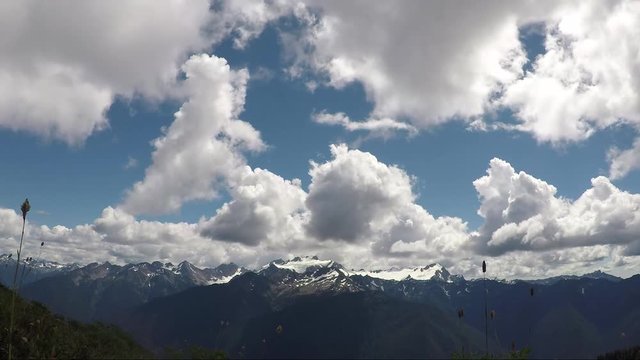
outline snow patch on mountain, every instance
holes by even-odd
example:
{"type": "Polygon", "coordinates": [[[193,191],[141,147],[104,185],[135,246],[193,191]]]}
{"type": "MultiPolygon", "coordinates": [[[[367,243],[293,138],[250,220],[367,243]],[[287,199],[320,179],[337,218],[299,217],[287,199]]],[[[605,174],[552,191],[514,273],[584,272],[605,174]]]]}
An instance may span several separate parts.
{"type": "Polygon", "coordinates": [[[314,270],[322,268],[329,268],[340,264],[338,264],[331,260],[321,260],[316,256],[305,256],[303,257],[296,257],[290,260],[285,261],[280,259],[273,261],[262,268],[264,270],[271,266],[274,266],[279,269],[289,270],[299,274],[302,274],[310,270],[314,270]]]}
{"type": "Polygon", "coordinates": [[[414,280],[441,280],[447,282],[453,282],[447,270],[441,264],[432,264],[424,267],[404,268],[393,268],[385,270],[377,270],[369,271],[365,270],[353,271],[352,275],[366,276],[379,279],[400,281],[413,279],[414,280]]]}
{"type": "Polygon", "coordinates": [[[208,285],[217,284],[222,284],[227,283],[237,276],[238,276],[246,272],[247,271],[243,268],[238,268],[235,273],[234,273],[230,275],[224,276],[217,278],[213,277],[208,281],[208,285]]]}

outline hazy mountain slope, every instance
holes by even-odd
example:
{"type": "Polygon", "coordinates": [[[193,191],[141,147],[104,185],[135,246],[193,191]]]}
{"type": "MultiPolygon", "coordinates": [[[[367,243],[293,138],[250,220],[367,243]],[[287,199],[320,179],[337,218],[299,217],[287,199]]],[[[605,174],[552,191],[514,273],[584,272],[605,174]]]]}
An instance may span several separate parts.
{"type": "Polygon", "coordinates": [[[602,339],[601,332],[593,323],[588,320],[578,311],[570,305],[565,305],[554,308],[541,318],[537,323],[533,331],[531,342],[531,346],[535,351],[535,356],[539,358],[567,358],[571,359],[580,358],[587,358],[595,356],[595,354],[602,353],[605,347],[602,339]]]}
{"type": "Polygon", "coordinates": [[[224,350],[232,356],[287,358],[314,358],[427,357],[449,356],[464,344],[471,344],[478,350],[482,342],[478,331],[456,323],[457,319],[433,306],[395,299],[381,292],[341,292],[336,294],[324,293],[316,295],[298,296],[288,305],[278,310],[274,305],[273,283],[263,276],[247,273],[226,284],[194,288],[175,295],[154,300],[135,309],[119,322],[143,344],[159,352],[165,345],[175,347],[196,345],[224,350]]]}
{"type": "Polygon", "coordinates": [[[233,279],[229,283],[202,287],[195,287],[174,295],[156,299],[133,309],[115,321],[132,334],[143,345],[156,351],[162,351],[165,347],[184,348],[195,345],[213,348],[230,349],[239,343],[246,323],[252,318],[271,311],[269,284],[268,279],[253,273],[247,273],[233,279]]]}
{"type": "Polygon", "coordinates": [[[359,292],[357,293],[342,293],[334,296],[328,295],[300,297],[291,305],[281,310],[268,313],[251,321],[246,328],[242,343],[231,352],[249,357],[286,358],[446,358],[464,345],[478,350],[484,345],[479,332],[464,325],[456,324],[457,319],[432,306],[394,299],[380,292],[359,292]]]}
{"type": "MultiPolygon", "coordinates": [[[[21,259],[18,275],[24,285],[34,282],[41,279],[68,272],[79,267],[75,264],[61,264],[56,262],[39,259],[35,259],[28,261],[21,259]]],[[[11,287],[13,283],[14,275],[16,268],[16,262],[14,258],[15,254],[11,257],[6,254],[0,254],[0,284],[11,287]]]]}
{"type": "MultiPolygon", "coordinates": [[[[524,282],[506,283],[487,280],[487,298],[489,311],[495,311],[495,317],[488,320],[489,334],[506,351],[514,341],[518,348],[531,344],[533,357],[565,356],[572,357],[595,356],[599,353],[640,343],[640,322],[628,319],[637,315],[640,310],[640,276],[618,281],[584,278],[558,281],[550,285],[534,285],[524,282]],[[557,333],[552,339],[546,339],[549,333],[557,333]],[[579,345],[586,340],[590,346],[579,345]],[[534,296],[529,295],[533,286],[534,296]]],[[[466,282],[463,291],[448,290],[451,295],[448,307],[452,313],[458,308],[464,308],[464,321],[474,327],[483,331],[484,327],[484,285],[481,280],[466,282]]]]}
{"type": "Polygon", "coordinates": [[[561,356],[565,357],[592,356],[612,350],[630,347],[640,343],[640,275],[627,279],[620,279],[601,272],[579,276],[557,277],[550,281],[522,281],[468,280],[452,274],[438,264],[412,268],[371,271],[346,269],[336,262],[315,257],[298,257],[288,260],[275,260],[257,271],[238,276],[244,270],[232,264],[212,269],[199,269],[185,261],[177,266],[155,262],[117,266],[109,264],[93,264],[33,283],[24,289],[26,294],[47,303],[53,310],[85,320],[101,319],[120,323],[146,346],[160,352],[164,347],[185,348],[193,345],[223,349],[234,356],[281,357],[307,356],[310,348],[325,357],[358,356],[420,357],[442,355],[449,356],[464,345],[467,352],[471,346],[483,352],[485,320],[484,303],[486,286],[488,309],[494,316],[488,319],[489,351],[493,354],[506,354],[513,344],[518,349],[531,345],[533,357],[561,356]],[[458,309],[464,309],[464,317],[457,319],[458,309]],[[276,334],[277,325],[282,325],[284,331],[276,334]]]}
{"type": "Polygon", "coordinates": [[[214,269],[200,269],[187,262],[175,266],[158,262],[133,264],[122,266],[114,265],[107,262],[102,264],[95,263],[37,281],[25,286],[22,293],[28,298],[41,302],[56,312],[80,321],[102,320],[107,322],[117,313],[155,298],[171,295],[195,286],[227,281],[246,270],[233,264],[222,265],[214,269]]]}

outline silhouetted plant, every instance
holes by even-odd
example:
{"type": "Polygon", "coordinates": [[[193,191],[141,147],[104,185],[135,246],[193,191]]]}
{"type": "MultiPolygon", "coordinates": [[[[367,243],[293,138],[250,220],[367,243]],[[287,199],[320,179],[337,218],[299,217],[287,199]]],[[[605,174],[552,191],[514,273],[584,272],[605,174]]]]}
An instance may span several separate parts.
{"type": "Polygon", "coordinates": [[[640,359],[640,346],[635,346],[630,348],[617,350],[596,356],[598,360],[611,360],[634,359],[640,359]]]}
{"type": "Polygon", "coordinates": [[[490,314],[490,318],[492,323],[492,326],[494,330],[494,336],[497,346],[501,348],[501,343],[498,336],[497,331],[497,326],[495,321],[496,319],[496,310],[491,310],[489,314],[490,314]]]}
{"type": "Polygon", "coordinates": [[[530,323],[529,324],[529,337],[528,335],[529,340],[531,340],[532,334],[532,329],[535,317],[534,315],[533,317],[534,311],[534,302],[533,302],[535,291],[533,287],[531,287],[530,290],[531,307],[530,312],[531,310],[532,319],[530,323]]]}
{"type": "MultiPolygon", "coordinates": [[[[458,330],[459,330],[461,335],[463,334],[461,325],[463,317],[464,317],[464,310],[463,308],[459,308],[457,311],[458,321],[458,330]]],[[[461,348],[461,354],[464,354],[464,339],[462,339],[461,342],[462,343],[461,348]]]]}
{"type": "Polygon", "coordinates": [[[34,261],[33,257],[28,258],[29,265],[30,265],[28,269],[27,270],[26,274],[22,274],[19,286],[20,289],[22,285],[33,269],[35,263],[36,265],[37,263],[41,257],[41,255],[42,249],[44,245],[44,241],[42,241],[40,246],[39,248],[38,255],[34,261]]]}
{"type": "Polygon", "coordinates": [[[18,279],[17,290],[15,291],[19,292],[19,290],[21,287],[25,276],[25,272],[28,264],[31,262],[32,258],[33,257],[28,257],[23,260],[22,270],[20,271],[20,275],[18,279]]]}
{"type": "Polygon", "coordinates": [[[17,257],[16,268],[14,273],[13,286],[13,290],[11,310],[10,318],[9,339],[9,344],[8,359],[11,360],[12,356],[13,332],[14,321],[15,315],[15,304],[17,292],[17,277],[19,269],[20,263],[20,258],[22,250],[25,226],[27,213],[28,213],[31,207],[28,199],[25,199],[21,207],[21,209],[23,220],[21,236],[19,246],[17,253],[17,257]]]}
{"type": "Polygon", "coordinates": [[[484,293],[484,303],[485,307],[484,311],[485,323],[485,353],[488,357],[489,352],[488,349],[488,308],[487,297],[486,276],[486,272],[487,268],[486,263],[483,259],[482,266],[483,277],[484,293]]]}

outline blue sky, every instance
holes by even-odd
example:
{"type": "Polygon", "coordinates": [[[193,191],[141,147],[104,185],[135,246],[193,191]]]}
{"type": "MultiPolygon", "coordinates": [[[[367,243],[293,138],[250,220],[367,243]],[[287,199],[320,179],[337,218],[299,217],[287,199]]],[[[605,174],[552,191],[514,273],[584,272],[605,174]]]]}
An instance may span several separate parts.
{"type": "MultiPolygon", "coordinates": [[[[502,277],[536,276],[535,261],[558,260],[558,266],[542,272],[578,272],[596,267],[629,275],[640,253],[637,213],[616,214],[614,204],[629,203],[634,210],[640,183],[637,137],[639,83],[629,80],[640,66],[623,51],[602,58],[596,54],[609,50],[609,31],[625,34],[618,39],[637,49],[633,24],[639,21],[638,5],[622,1],[609,6],[565,4],[532,10],[522,2],[507,8],[488,6],[486,19],[455,3],[438,10],[436,4],[399,3],[388,21],[376,4],[358,14],[359,3],[336,4],[225,2],[209,12],[204,1],[160,11],[159,17],[183,16],[176,24],[146,23],[117,43],[108,35],[136,12],[114,20],[102,19],[107,34],[93,34],[89,15],[76,26],[86,31],[86,42],[103,41],[105,49],[93,50],[80,41],[63,55],[38,44],[36,32],[15,35],[15,56],[42,70],[30,72],[16,61],[0,62],[0,72],[16,90],[1,87],[0,120],[0,208],[17,210],[24,197],[29,197],[34,208],[28,219],[35,225],[46,225],[33,235],[60,241],[50,256],[61,261],[110,261],[190,260],[203,265],[232,261],[253,265],[299,252],[314,252],[358,266],[409,266],[438,261],[468,275],[472,266],[451,255],[457,248],[466,262],[475,255],[490,256],[504,264],[502,277]],[[182,138],[161,150],[153,140],[183,135],[190,123],[242,121],[259,132],[222,130],[208,138],[220,140],[237,164],[232,166],[204,158],[171,168],[178,160],[170,146],[187,149],[190,139],[182,138]],[[244,109],[221,120],[187,118],[179,131],[173,115],[205,86],[195,85],[202,73],[197,69],[218,66],[223,77],[206,80],[247,94],[240,103],[230,98],[230,106],[244,109]],[[317,227],[333,218],[322,197],[341,199],[362,214],[335,226],[363,229],[353,236],[317,227]],[[615,189],[610,199],[591,206],[576,202],[600,175],[615,189]],[[349,125],[318,123],[319,113],[347,115],[349,125]],[[491,196],[505,196],[501,220],[490,216],[491,196]],[[195,181],[187,173],[210,167],[200,189],[184,189],[195,181]],[[415,22],[413,6],[427,14],[444,13],[427,25],[415,22]],[[610,29],[605,21],[629,13],[626,29],[610,29]],[[246,196],[247,181],[258,188],[273,194],[263,198],[246,196]],[[520,269],[508,269],[509,261],[537,256],[520,269]],[[448,19],[468,19],[462,29],[446,29],[448,19]],[[407,43],[401,46],[375,33],[379,28],[407,43]],[[76,240],[96,243],[74,252],[65,252],[76,240]],[[586,27],[597,13],[605,14],[604,26],[586,27]],[[131,236],[142,233],[155,248],[151,251],[131,236]],[[419,230],[406,230],[408,219],[425,225],[419,230]],[[244,230],[253,226],[258,238],[243,238],[244,230]],[[485,176],[491,184],[488,190],[473,182],[485,176]],[[512,173],[510,180],[498,179],[499,169],[512,173]],[[601,69],[614,66],[622,74],[604,74],[601,69]],[[578,218],[595,218],[591,224],[576,226],[578,218]],[[394,17],[406,20],[400,29],[392,28],[394,17]],[[503,241],[491,240],[507,231],[516,231],[503,241]],[[190,55],[207,54],[200,66],[190,55]],[[249,70],[246,85],[238,85],[244,70],[249,70]],[[347,150],[329,150],[332,144],[346,144],[347,150]],[[370,171],[378,188],[365,181],[370,171]],[[369,130],[349,130],[349,126],[369,126],[369,130]],[[346,253],[336,254],[336,245],[345,246],[346,253]],[[610,234],[609,223],[622,226],[610,234]],[[20,89],[27,77],[33,86],[20,89]],[[510,218],[510,211],[529,215],[510,218]],[[119,52],[124,56],[109,58],[109,52],[119,52]],[[245,164],[251,172],[240,175],[245,164]],[[155,57],[147,65],[145,54],[155,57]],[[208,35],[203,28],[218,29],[208,35]],[[256,174],[258,167],[269,174],[256,174]],[[58,95],[67,90],[74,96],[58,95]]],[[[62,19],[40,14],[54,32],[62,19]]],[[[9,247],[15,236],[5,229],[3,247],[9,247]]],[[[91,5],[73,10],[82,17],[91,5]]]]}

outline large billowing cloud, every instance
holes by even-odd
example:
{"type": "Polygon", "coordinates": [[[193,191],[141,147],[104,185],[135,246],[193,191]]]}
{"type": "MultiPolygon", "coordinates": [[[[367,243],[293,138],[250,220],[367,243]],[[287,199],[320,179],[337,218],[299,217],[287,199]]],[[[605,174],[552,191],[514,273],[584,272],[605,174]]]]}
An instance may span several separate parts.
{"type": "MultiPolygon", "coordinates": [[[[315,122],[342,126],[348,131],[368,131],[385,135],[395,131],[414,132],[454,119],[490,126],[484,115],[502,107],[514,110],[516,124],[496,124],[498,128],[526,131],[542,142],[580,141],[600,129],[619,123],[637,125],[639,105],[639,4],[630,2],[519,3],[495,1],[479,4],[463,2],[308,2],[309,7],[287,1],[172,1],[162,6],[142,0],[120,5],[91,1],[60,8],[28,1],[0,3],[0,83],[0,127],[29,132],[77,145],[109,123],[104,114],[117,96],[160,101],[173,96],[184,101],[173,122],[153,144],[153,162],[118,207],[108,207],[91,223],[73,227],[28,225],[26,251],[32,255],[42,240],[47,243],[41,256],[60,261],[192,261],[202,266],[231,261],[254,267],[274,258],[313,253],[343,262],[349,267],[417,266],[437,261],[466,276],[476,276],[481,257],[487,258],[498,277],[530,277],[594,269],[631,269],[640,262],[640,196],[622,191],[604,177],[593,178],[591,187],[575,201],[558,197],[556,188],[497,159],[491,160],[488,175],[475,181],[484,225],[471,234],[462,218],[434,216],[417,203],[412,177],[398,166],[381,163],[374,155],[342,145],[331,146],[332,159],[311,165],[308,192],[297,179],[287,180],[268,170],[249,167],[243,154],[266,148],[257,130],[239,118],[244,106],[248,71],[231,69],[225,60],[212,55],[191,55],[232,36],[234,46],[241,50],[271,21],[293,13],[304,26],[300,34],[281,32],[293,76],[320,75],[311,80],[336,88],[360,81],[374,108],[367,118],[353,120],[345,113],[316,112],[315,122]],[[196,223],[172,223],[136,219],[135,215],[173,212],[189,201],[210,199],[227,190],[231,200],[196,223]],[[525,73],[522,66],[528,61],[519,38],[521,26],[539,21],[545,23],[545,50],[525,73]]],[[[21,216],[12,210],[0,209],[0,243],[3,249],[14,249],[21,224],[21,216]]],[[[638,167],[636,143],[631,149],[610,151],[610,179],[617,179],[638,167]]]]}
{"type": "MultiPolygon", "coordinates": [[[[325,79],[312,81],[339,89],[353,82],[361,82],[374,108],[367,118],[354,120],[341,113],[321,113],[313,118],[317,122],[342,126],[348,131],[363,130],[389,133],[429,127],[456,119],[466,121],[475,129],[497,129],[528,132],[539,141],[555,144],[585,140],[595,132],[617,124],[630,124],[636,128],[640,120],[640,46],[637,40],[640,36],[640,4],[634,1],[584,2],[571,1],[546,3],[489,1],[481,4],[453,1],[441,3],[425,2],[382,3],[331,1],[307,1],[308,12],[296,12],[307,26],[302,35],[282,34],[292,65],[289,73],[298,77],[307,69],[325,79]],[[545,38],[543,52],[535,58],[527,58],[520,36],[524,27],[541,23],[545,38]],[[494,122],[495,110],[512,110],[516,122],[494,122]],[[527,71],[523,66],[528,63],[532,65],[527,71]]],[[[612,164],[613,179],[624,176],[624,164],[637,161],[635,152],[624,152],[626,160],[612,164]]]]}
{"type": "MultiPolygon", "coordinates": [[[[200,265],[214,265],[221,262],[234,261],[244,265],[259,266],[272,259],[303,254],[315,254],[342,262],[352,268],[382,268],[390,266],[416,266],[439,261],[453,272],[470,277],[478,276],[479,263],[484,259],[489,262],[492,276],[529,278],[570,273],[583,273],[598,268],[629,275],[639,263],[640,195],[620,191],[604,177],[593,178],[591,187],[574,201],[557,197],[556,188],[523,172],[518,173],[507,163],[498,159],[491,160],[487,175],[473,182],[482,202],[478,213],[485,218],[485,224],[476,232],[470,234],[465,223],[459,218],[433,216],[415,202],[411,178],[401,169],[381,163],[371,154],[338,145],[332,147],[333,158],[322,164],[312,164],[312,181],[307,195],[298,180],[288,181],[270,172],[245,166],[229,181],[231,200],[220,208],[214,216],[194,224],[140,220],[119,208],[107,207],[93,223],[74,227],[28,225],[25,252],[34,255],[41,240],[47,242],[41,256],[62,262],[75,261],[83,263],[108,260],[115,262],[159,260],[176,262],[186,259],[200,265]],[[348,211],[335,215],[339,207],[346,207],[348,211]],[[334,207],[323,206],[335,202],[334,207]]],[[[0,209],[0,245],[9,250],[16,246],[22,219],[14,210],[0,209]]]]}
{"type": "Polygon", "coordinates": [[[357,241],[368,236],[384,223],[400,207],[413,202],[414,198],[411,189],[411,178],[399,168],[381,163],[372,154],[354,150],[350,150],[344,145],[332,145],[331,150],[334,160],[321,164],[312,163],[310,174],[312,179],[306,204],[312,214],[308,227],[309,233],[321,240],[330,239],[357,241]]]}
{"type": "Polygon", "coordinates": [[[128,193],[123,205],[124,209],[133,214],[146,213],[164,213],[178,210],[184,202],[199,199],[212,199],[216,194],[215,183],[242,169],[244,162],[241,150],[261,151],[264,147],[259,132],[246,122],[239,120],[238,116],[243,109],[248,72],[244,70],[235,71],[231,69],[225,60],[214,56],[198,55],[190,58],[183,67],[186,78],[183,85],[188,99],[175,115],[175,119],[164,135],[154,141],[153,164],[145,171],[145,178],[134,185],[128,193]]]}
{"type": "Polygon", "coordinates": [[[94,131],[105,128],[109,124],[104,114],[117,94],[128,97],[138,94],[152,98],[162,97],[167,91],[167,86],[174,82],[179,65],[187,52],[205,47],[207,42],[200,30],[209,20],[209,4],[207,0],[186,1],[172,0],[159,7],[154,1],[136,0],[124,4],[96,1],[45,3],[34,1],[8,1],[0,5],[0,50],[3,54],[0,60],[0,126],[15,130],[25,130],[50,138],[57,138],[71,144],[80,143],[94,131]]]}
{"type": "Polygon", "coordinates": [[[368,98],[374,103],[374,108],[365,124],[385,119],[406,120],[418,127],[427,127],[455,118],[474,118],[484,113],[494,95],[522,76],[522,67],[528,59],[518,38],[520,24],[539,19],[536,15],[542,13],[541,7],[524,2],[515,3],[498,1],[478,3],[452,1],[442,2],[423,2],[419,1],[395,3],[356,1],[311,2],[312,13],[317,15],[309,21],[312,25],[302,38],[284,37],[295,60],[292,70],[293,75],[308,67],[326,76],[328,85],[338,88],[355,81],[363,83],[368,98]]]}
{"type": "Polygon", "coordinates": [[[291,11],[295,4],[260,1],[169,0],[161,5],[152,0],[136,0],[119,3],[92,0],[84,1],[40,2],[31,0],[19,1],[9,0],[0,4],[0,51],[3,55],[0,59],[0,127],[20,131],[27,131],[46,138],[57,139],[70,144],[80,144],[95,131],[108,127],[107,111],[116,97],[130,98],[139,96],[152,101],[177,96],[176,81],[181,65],[192,53],[205,50],[231,36],[237,47],[242,47],[259,34],[267,23],[291,11]]]}
{"type": "Polygon", "coordinates": [[[634,256],[640,236],[640,195],[628,193],[617,188],[605,177],[600,176],[591,180],[592,186],[574,201],[557,197],[556,188],[523,172],[516,173],[511,165],[499,159],[492,159],[486,176],[474,181],[482,205],[477,213],[485,219],[485,223],[474,236],[475,243],[479,251],[495,255],[517,250],[528,250],[541,251],[552,249],[609,244],[626,246],[624,252],[634,256]]]}
{"type": "MultiPolygon", "coordinates": [[[[356,81],[362,83],[374,107],[369,119],[360,124],[348,122],[351,127],[375,127],[367,123],[388,119],[408,122],[418,127],[427,127],[456,118],[475,120],[500,107],[508,107],[514,111],[520,123],[513,127],[499,126],[528,132],[541,141],[557,142],[582,140],[597,130],[621,122],[637,123],[640,117],[640,61],[637,55],[640,49],[637,39],[640,35],[640,5],[633,1],[540,3],[491,1],[480,4],[452,1],[441,3],[426,2],[378,3],[309,1],[313,16],[302,17],[311,27],[301,37],[283,36],[293,59],[292,75],[299,74],[302,69],[309,68],[326,76],[328,85],[339,88],[356,81]],[[545,51],[535,59],[528,59],[519,37],[521,28],[534,23],[545,24],[545,51]],[[523,66],[529,61],[534,62],[531,70],[525,72],[523,66]]],[[[332,122],[345,126],[343,121],[332,122]]]]}
{"type": "Polygon", "coordinates": [[[564,3],[550,15],[546,27],[545,52],[537,58],[530,72],[507,88],[501,103],[513,108],[521,122],[516,128],[533,134],[538,140],[554,142],[583,140],[595,131],[619,123],[630,123],[637,125],[640,119],[640,44],[637,40],[640,36],[640,3],[633,1],[603,2],[590,1],[564,3]]]}
{"type": "MultiPolygon", "coordinates": [[[[313,163],[310,172],[312,179],[306,203],[310,214],[308,223],[306,224],[308,235],[323,241],[331,240],[351,244],[352,249],[361,245],[361,250],[351,250],[358,254],[369,252],[368,257],[378,261],[382,258],[397,259],[396,262],[408,262],[412,260],[428,258],[432,261],[441,261],[455,254],[468,239],[466,224],[460,218],[441,217],[435,218],[422,207],[415,203],[416,197],[412,190],[413,180],[403,169],[382,163],[372,154],[356,150],[350,150],[344,145],[332,145],[331,150],[333,159],[322,164],[313,163]]],[[[349,258],[349,262],[362,262],[354,258],[349,258]]]]}
{"type": "Polygon", "coordinates": [[[253,245],[268,243],[281,246],[288,242],[304,239],[304,232],[302,226],[305,215],[304,201],[307,193],[301,188],[300,180],[296,179],[292,181],[286,180],[281,177],[266,170],[258,169],[253,170],[247,166],[234,178],[230,179],[230,193],[232,200],[221,207],[214,217],[200,224],[203,235],[216,239],[253,245]]]}

